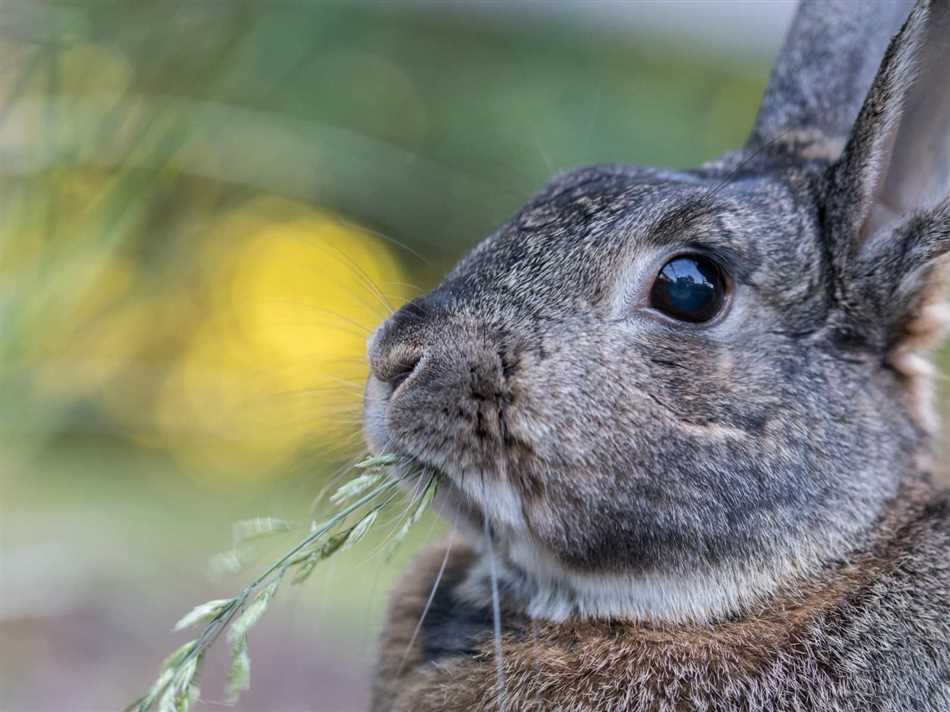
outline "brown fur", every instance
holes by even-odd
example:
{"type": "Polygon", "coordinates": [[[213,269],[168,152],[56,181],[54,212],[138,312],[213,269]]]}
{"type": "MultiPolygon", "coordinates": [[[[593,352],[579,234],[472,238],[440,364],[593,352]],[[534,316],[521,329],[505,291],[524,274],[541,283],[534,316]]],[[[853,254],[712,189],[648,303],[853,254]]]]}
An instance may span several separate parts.
{"type": "MultiPolygon", "coordinates": [[[[769,605],[712,625],[577,621],[555,624],[506,618],[504,639],[505,707],[510,710],[669,712],[684,710],[861,710],[867,689],[892,687],[891,709],[947,709],[936,703],[950,704],[950,686],[932,692],[931,707],[914,706],[880,661],[906,652],[892,647],[901,640],[884,633],[903,615],[915,615],[902,598],[908,589],[939,581],[945,591],[950,579],[949,561],[942,561],[935,570],[921,572],[909,557],[923,548],[944,557],[950,533],[946,521],[930,522],[934,491],[921,481],[907,487],[877,528],[877,538],[870,548],[805,585],[782,593],[769,605]],[[881,628],[879,659],[854,646],[870,628],[881,628]]],[[[422,663],[421,637],[408,646],[445,555],[445,545],[429,550],[410,568],[394,596],[380,657],[373,712],[423,712],[501,709],[491,635],[482,638],[476,655],[422,663]]],[[[950,600],[941,600],[937,620],[905,621],[900,623],[927,636],[926,646],[950,646],[950,600]]],[[[457,544],[448,556],[446,580],[460,577],[476,558],[472,551],[457,544]]]]}

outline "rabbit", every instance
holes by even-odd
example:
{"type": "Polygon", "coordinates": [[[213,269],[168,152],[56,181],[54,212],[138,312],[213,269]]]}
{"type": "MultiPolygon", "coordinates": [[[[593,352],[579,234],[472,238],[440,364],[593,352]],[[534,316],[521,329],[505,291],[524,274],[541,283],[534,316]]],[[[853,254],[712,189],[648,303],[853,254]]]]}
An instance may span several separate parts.
{"type": "Polygon", "coordinates": [[[397,472],[411,490],[424,472],[439,478],[434,507],[451,525],[447,540],[418,557],[394,589],[381,641],[371,704],[372,711],[497,710],[631,711],[950,710],[950,497],[936,478],[937,431],[930,357],[943,332],[942,289],[950,230],[950,0],[921,0],[915,3],[803,0],[777,59],[746,146],[689,172],[610,164],[579,169],[555,178],[505,225],[469,252],[434,291],[400,308],[370,337],[363,431],[370,450],[399,457],[397,472]]]}

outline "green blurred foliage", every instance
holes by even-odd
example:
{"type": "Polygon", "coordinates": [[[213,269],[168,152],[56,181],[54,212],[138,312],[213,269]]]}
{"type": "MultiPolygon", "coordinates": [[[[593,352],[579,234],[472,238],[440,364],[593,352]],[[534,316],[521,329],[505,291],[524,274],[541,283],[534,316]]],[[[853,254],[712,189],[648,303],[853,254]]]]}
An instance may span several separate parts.
{"type": "MultiPolygon", "coordinates": [[[[279,407],[227,383],[201,391],[201,374],[188,375],[190,394],[169,400],[161,390],[201,337],[221,344],[234,324],[205,329],[220,280],[234,279],[227,262],[268,226],[296,220],[299,242],[326,240],[320,225],[343,224],[354,243],[376,234],[374,250],[335,270],[342,289],[377,297],[360,273],[384,282],[378,312],[358,314],[336,294],[300,293],[317,307],[348,320],[365,333],[386,315],[386,307],[427,286],[465,250],[517,208],[552,172],[583,163],[628,161],[685,167],[741,142],[762,87],[763,67],[741,70],[651,42],[555,26],[541,32],[443,13],[412,12],[393,4],[370,5],[294,2],[88,3],[14,6],[3,120],[13,169],[4,172],[4,269],[12,279],[14,306],[4,310],[5,345],[23,367],[12,380],[23,397],[6,409],[10,425],[54,431],[79,427],[136,437],[163,450],[185,447],[162,426],[188,398],[271,413],[268,420],[286,430],[279,407]],[[287,199],[261,207],[262,196],[287,199]],[[24,421],[24,398],[34,418],[24,421]],[[235,228],[235,219],[258,223],[235,228]]],[[[244,381],[288,364],[269,362],[266,347],[255,367],[204,360],[208,381],[227,369],[244,381]]],[[[359,361],[362,344],[340,347],[327,335],[314,340],[310,376],[339,368],[318,360],[330,351],[359,361]]],[[[183,407],[173,430],[209,431],[183,407]]],[[[297,377],[276,379],[272,385],[305,388],[308,376],[302,367],[297,377]]],[[[244,303],[213,319],[237,321],[250,306],[244,303]]],[[[250,454],[245,469],[260,470],[267,463],[250,454]]],[[[226,422],[238,442],[250,428],[226,422]]],[[[275,448],[298,451],[303,434],[275,448]]],[[[359,382],[359,367],[333,374],[359,382]]],[[[298,257],[287,250],[280,258],[288,265],[298,257]]],[[[260,299],[280,297],[277,286],[260,299]]]]}
{"type": "MultiPolygon", "coordinates": [[[[0,709],[114,709],[140,691],[171,644],[167,629],[191,604],[239,589],[239,581],[206,581],[205,561],[226,545],[229,521],[264,514],[305,521],[309,501],[346,458],[360,452],[359,411],[366,335],[399,303],[432,286],[461,253],[492,231],[555,172],[591,162],[628,162],[689,167],[741,143],[752,121],[768,68],[697,52],[684,43],[546,21],[530,24],[430,6],[291,0],[9,2],[0,11],[0,485],[4,504],[0,556],[0,709]]],[[[264,670],[255,674],[245,709],[294,708],[308,694],[319,709],[351,709],[361,701],[383,594],[412,547],[389,565],[380,563],[376,546],[332,566],[250,650],[264,670]]]]}

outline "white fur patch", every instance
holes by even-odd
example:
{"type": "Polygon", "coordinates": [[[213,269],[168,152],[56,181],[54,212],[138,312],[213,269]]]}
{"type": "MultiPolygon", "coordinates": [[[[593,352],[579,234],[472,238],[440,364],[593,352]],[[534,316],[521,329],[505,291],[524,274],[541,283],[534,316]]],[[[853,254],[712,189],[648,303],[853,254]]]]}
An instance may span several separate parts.
{"type": "MultiPolygon", "coordinates": [[[[652,573],[648,574],[584,574],[567,571],[551,557],[530,544],[522,542],[508,547],[498,574],[506,589],[533,619],[559,622],[571,618],[683,623],[689,622],[700,623],[718,619],[775,593],[783,579],[781,573],[766,565],[756,565],[723,567],[705,574],[652,573]]],[[[490,599],[490,574],[485,557],[475,565],[458,593],[473,604],[481,605],[490,599]]]]}
{"type": "MultiPolygon", "coordinates": [[[[700,623],[720,619],[770,597],[788,580],[812,572],[822,557],[818,544],[802,542],[795,552],[775,560],[722,564],[697,572],[591,573],[573,571],[562,565],[543,543],[535,539],[527,527],[518,495],[503,481],[486,473],[484,479],[477,476],[453,477],[440,488],[435,508],[453,523],[472,547],[486,555],[488,545],[481,527],[481,512],[490,512],[497,575],[508,600],[524,610],[531,619],[559,622],[571,618],[683,623],[700,623]]],[[[484,605],[491,600],[491,574],[487,556],[481,556],[457,592],[473,605],[484,605]]]]}

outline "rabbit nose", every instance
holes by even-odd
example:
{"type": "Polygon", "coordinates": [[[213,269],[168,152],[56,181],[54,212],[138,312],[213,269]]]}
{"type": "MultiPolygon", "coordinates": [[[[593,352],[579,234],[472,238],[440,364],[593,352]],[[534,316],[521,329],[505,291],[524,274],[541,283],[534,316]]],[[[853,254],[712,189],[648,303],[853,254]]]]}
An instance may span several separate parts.
{"type": "Polygon", "coordinates": [[[391,373],[387,381],[394,392],[405,380],[406,380],[412,375],[421,360],[421,356],[410,361],[407,361],[397,364],[395,368],[391,373]]]}
{"type": "Polygon", "coordinates": [[[369,345],[369,363],[372,374],[380,381],[389,385],[391,394],[406,381],[417,369],[426,354],[420,327],[421,316],[418,305],[411,303],[396,312],[393,316],[374,333],[369,345]]]}

